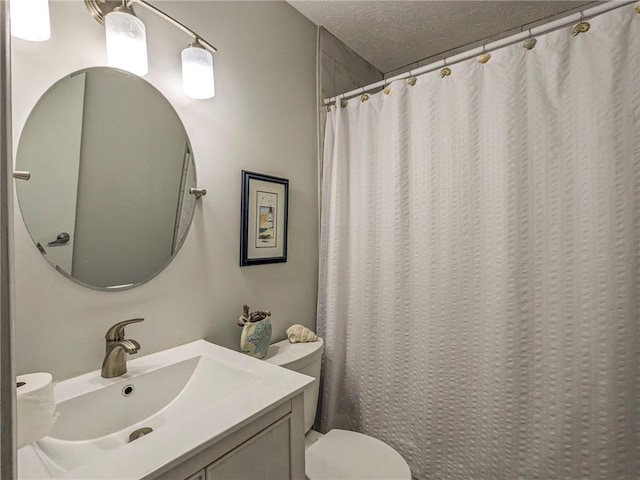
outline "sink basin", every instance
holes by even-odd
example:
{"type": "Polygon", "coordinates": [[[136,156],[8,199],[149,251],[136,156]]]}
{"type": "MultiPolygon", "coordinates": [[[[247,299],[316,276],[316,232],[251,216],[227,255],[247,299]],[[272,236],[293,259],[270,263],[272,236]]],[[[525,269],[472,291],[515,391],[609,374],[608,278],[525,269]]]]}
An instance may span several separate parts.
{"type": "Polygon", "coordinates": [[[97,457],[103,452],[119,448],[129,442],[129,435],[138,428],[149,427],[156,431],[173,420],[178,421],[192,409],[205,406],[232,394],[257,381],[259,377],[253,373],[214,360],[210,357],[200,355],[168,366],[130,376],[105,387],[82,394],[56,404],[59,417],[49,436],[39,441],[34,448],[52,473],[61,474],[74,469],[97,457]],[[211,389],[211,382],[215,382],[215,389],[211,389]]]}
{"type": "Polygon", "coordinates": [[[192,343],[129,361],[127,374],[113,379],[103,379],[97,371],[58,383],[55,389],[58,418],[49,436],[18,451],[18,478],[141,478],[168,468],[193,450],[212,443],[235,426],[247,421],[274,403],[288,399],[301,391],[312,379],[207,342],[200,340],[192,343]],[[145,436],[130,442],[130,434],[142,428],[152,429],[145,436]]]}

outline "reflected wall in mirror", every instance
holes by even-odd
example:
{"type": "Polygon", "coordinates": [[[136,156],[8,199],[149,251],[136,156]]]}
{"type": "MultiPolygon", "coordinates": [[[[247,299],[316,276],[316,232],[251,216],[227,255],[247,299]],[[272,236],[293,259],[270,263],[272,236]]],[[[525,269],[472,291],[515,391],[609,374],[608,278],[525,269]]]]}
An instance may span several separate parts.
{"type": "Polygon", "coordinates": [[[24,222],[37,248],[55,269],[77,282],[96,289],[115,290],[130,288],[147,281],[163,270],[177,253],[187,234],[195,208],[195,198],[188,190],[196,185],[195,167],[187,134],[176,112],[160,92],[140,77],[113,68],[97,67],[76,72],[58,81],[41,97],[27,119],[20,138],[15,169],[31,172],[30,181],[16,180],[17,195],[24,222]]]}

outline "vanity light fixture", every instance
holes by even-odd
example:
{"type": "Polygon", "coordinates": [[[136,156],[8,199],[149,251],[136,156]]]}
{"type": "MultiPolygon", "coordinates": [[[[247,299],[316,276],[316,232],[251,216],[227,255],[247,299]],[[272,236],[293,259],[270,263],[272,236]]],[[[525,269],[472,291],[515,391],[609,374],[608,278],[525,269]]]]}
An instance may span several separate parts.
{"type": "Polygon", "coordinates": [[[99,22],[105,25],[107,32],[107,49],[109,65],[126,70],[139,75],[146,75],[147,69],[145,27],[141,20],[134,15],[133,6],[138,5],[159,16],[183,31],[195,40],[182,51],[182,70],[183,88],[186,95],[198,99],[205,99],[213,97],[215,92],[214,85],[213,60],[212,54],[218,50],[199,35],[161,10],[144,0],[84,0],[87,7],[92,16],[99,22]]]}
{"type": "Polygon", "coordinates": [[[184,93],[188,96],[197,99],[205,99],[212,98],[215,94],[214,80],[213,59],[212,54],[208,51],[199,43],[198,38],[195,38],[193,42],[186,48],[182,52],[182,73],[184,93]]]}
{"type": "Polygon", "coordinates": [[[116,7],[106,15],[104,20],[106,36],[107,62],[109,66],[128,71],[143,77],[148,71],[146,36],[145,24],[137,17],[129,5],[124,2],[121,6],[116,7]]]}
{"type": "Polygon", "coordinates": [[[50,25],[48,0],[10,0],[10,28],[12,36],[26,40],[33,41],[47,41],[50,37],[50,25]]]}

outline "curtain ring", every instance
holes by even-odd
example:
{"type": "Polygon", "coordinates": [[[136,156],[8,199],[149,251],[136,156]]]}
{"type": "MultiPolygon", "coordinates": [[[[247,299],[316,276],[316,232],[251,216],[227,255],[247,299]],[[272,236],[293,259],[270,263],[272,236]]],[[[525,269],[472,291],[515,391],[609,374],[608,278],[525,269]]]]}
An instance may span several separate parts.
{"type": "Polygon", "coordinates": [[[446,66],[447,64],[446,58],[444,58],[443,61],[444,69],[443,67],[440,71],[440,74],[441,78],[444,78],[451,75],[451,69],[446,66]]]}
{"type": "Polygon", "coordinates": [[[407,84],[410,86],[415,86],[417,79],[413,74],[412,70],[409,70],[409,76],[407,79],[407,84]]]}
{"type": "Polygon", "coordinates": [[[383,92],[385,95],[389,95],[391,91],[390,87],[388,86],[386,82],[386,78],[384,78],[383,81],[383,92]]]}
{"type": "Polygon", "coordinates": [[[478,58],[478,62],[481,64],[485,64],[491,59],[491,55],[490,53],[486,53],[486,46],[484,43],[482,46],[482,53],[478,58]]]}
{"type": "Polygon", "coordinates": [[[532,50],[535,46],[537,44],[537,40],[532,35],[531,29],[529,29],[529,37],[523,42],[522,46],[527,50],[532,50]]]}
{"type": "Polygon", "coordinates": [[[579,35],[581,33],[586,33],[590,28],[590,24],[586,21],[584,21],[584,14],[582,10],[580,12],[580,22],[575,25],[574,26],[572,30],[572,35],[575,36],[579,35]]]}
{"type": "Polygon", "coordinates": [[[366,88],[362,87],[362,93],[360,97],[362,103],[363,103],[369,99],[369,95],[365,93],[365,89],[366,88]]]}

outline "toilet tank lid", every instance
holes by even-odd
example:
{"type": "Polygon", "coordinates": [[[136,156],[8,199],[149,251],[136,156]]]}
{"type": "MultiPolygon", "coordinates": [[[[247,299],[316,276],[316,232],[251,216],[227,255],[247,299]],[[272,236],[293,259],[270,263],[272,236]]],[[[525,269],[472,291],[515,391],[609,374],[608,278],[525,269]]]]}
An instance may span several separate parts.
{"type": "Polygon", "coordinates": [[[269,348],[264,360],[276,365],[289,368],[292,368],[293,364],[298,362],[305,363],[304,360],[312,361],[320,355],[322,355],[324,343],[323,339],[319,338],[316,342],[296,343],[290,343],[288,339],[272,344],[269,348]]]}

